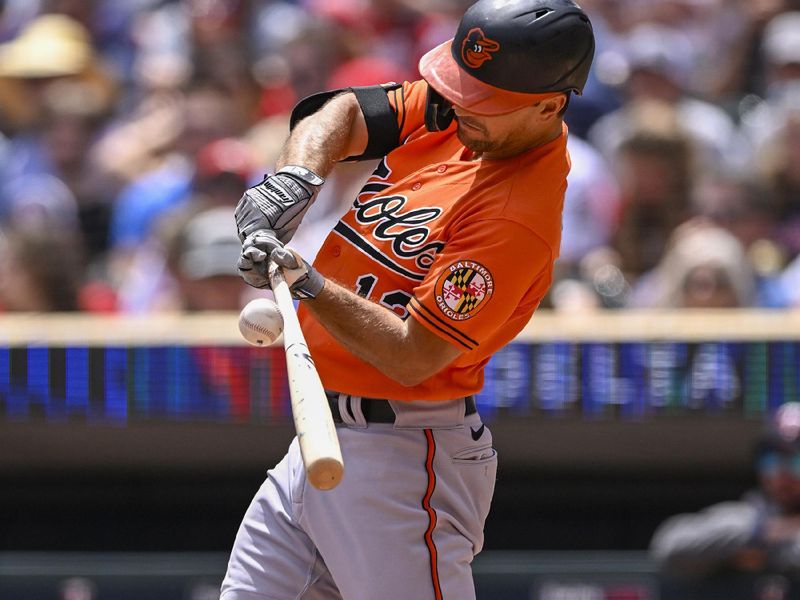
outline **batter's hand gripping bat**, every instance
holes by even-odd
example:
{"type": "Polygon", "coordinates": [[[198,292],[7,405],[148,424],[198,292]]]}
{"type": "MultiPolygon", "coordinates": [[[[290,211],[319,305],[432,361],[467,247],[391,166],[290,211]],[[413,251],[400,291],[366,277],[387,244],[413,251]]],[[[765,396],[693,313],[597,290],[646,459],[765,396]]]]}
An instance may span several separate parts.
{"type": "Polygon", "coordinates": [[[271,262],[269,268],[269,275],[274,296],[282,314],[284,322],[283,335],[287,366],[291,404],[295,427],[308,480],[316,489],[329,490],[336,486],[342,478],[344,466],[340,447],[326,395],[307,345],[298,320],[289,288],[279,267],[271,262]]]}

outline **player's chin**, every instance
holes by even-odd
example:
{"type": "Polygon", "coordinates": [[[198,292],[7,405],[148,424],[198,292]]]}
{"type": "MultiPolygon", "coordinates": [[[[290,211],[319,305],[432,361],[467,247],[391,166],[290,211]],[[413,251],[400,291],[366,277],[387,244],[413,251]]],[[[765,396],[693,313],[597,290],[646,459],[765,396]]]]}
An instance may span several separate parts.
{"type": "Polygon", "coordinates": [[[480,134],[474,135],[466,131],[459,125],[457,132],[457,136],[460,142],[468,149],[477,154],[488,152],[494,149],[494,144],[479,135],[480,134]]]}

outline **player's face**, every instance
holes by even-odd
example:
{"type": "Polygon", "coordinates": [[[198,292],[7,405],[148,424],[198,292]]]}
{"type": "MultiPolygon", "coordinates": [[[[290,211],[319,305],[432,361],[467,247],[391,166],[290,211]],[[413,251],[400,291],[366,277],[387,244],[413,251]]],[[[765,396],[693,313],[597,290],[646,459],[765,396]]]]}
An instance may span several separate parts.
{"type": "Polygon", "coordinates": [[[561,132],[561,122],[557,114],[563,104],[560,100],[555,99],[545,102],[541,102],[505,115],[489,116],[477,115],[454,105],[458,138],[465,147],[484,158],[497,159],[512,157],[549,140],[561,132]]]}

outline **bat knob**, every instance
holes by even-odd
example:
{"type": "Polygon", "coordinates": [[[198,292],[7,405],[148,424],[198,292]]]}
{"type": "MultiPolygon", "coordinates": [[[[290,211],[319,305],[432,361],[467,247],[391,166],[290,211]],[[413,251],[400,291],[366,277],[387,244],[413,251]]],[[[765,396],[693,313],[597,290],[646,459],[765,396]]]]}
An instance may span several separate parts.
{"type": "Polygon", "coordinates": [[[325,491],[332,489],[338,485],[342,478],[343,474],[343,464],[334,458],[320,458],[307,468],[307,477],[310,483],[317,489],[325,491]]]}

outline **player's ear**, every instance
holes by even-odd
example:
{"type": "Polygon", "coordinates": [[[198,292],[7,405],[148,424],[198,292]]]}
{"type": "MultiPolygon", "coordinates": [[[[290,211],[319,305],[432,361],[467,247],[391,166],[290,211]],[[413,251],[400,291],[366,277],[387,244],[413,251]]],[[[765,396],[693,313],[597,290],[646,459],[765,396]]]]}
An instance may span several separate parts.
{"type": "Polygon", "coordinates": [[[538,107],[541,120],[546,121],[550,120],[554,118],[559,118],[563,115],[567,105],[568,98],[566,94],[559,94],[538,102],[533,106],[538,107]]]}

